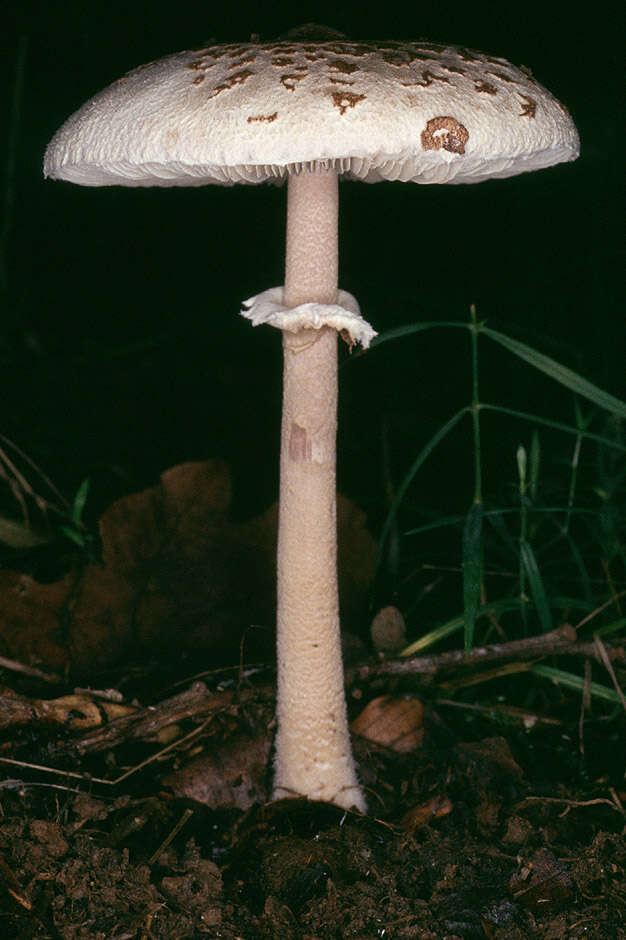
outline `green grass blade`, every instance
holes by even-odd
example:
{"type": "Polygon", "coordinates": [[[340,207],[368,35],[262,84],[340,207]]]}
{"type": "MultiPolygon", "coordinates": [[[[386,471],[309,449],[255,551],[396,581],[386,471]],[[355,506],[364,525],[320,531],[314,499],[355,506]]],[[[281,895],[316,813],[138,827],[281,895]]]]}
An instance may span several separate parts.
{"type": "Polygon", "coordinates": [[[395,328],[378,335],[371,341],[370,348],[381,345],[387,342],[423,331],[435,328],[462,328],[467,330],[471,327],[467,322],[453,321],[426,321],[409,324],[395,328]]]}
{"type": "Polygon", "coordinates": [[[593,600],[588,600],[579,596],[574,597],[567,595],[550,595],[549,600],[551,608],[559,611],[560,615],[565,611],[579,610],[591,613],[596,608],[596,604],[593,600]]]}
{"type": "Polygon", "coordinates": [[[85,548],[85,537],[82,533],[72,526],[64,525],[60,525],[59,528],[62,533],[71,541],[78,546],[83,549],[85,548]]]}
{"type": "Polygon", "coordinates": [[[413,655],[420,651],[428,648],[446,637],[462,628],[464,624],[464,618],[462,615],[446,622],[434,628],[409,645],[400,652],[399,656],[404,657],[408,657],[413,655]]]}
{"type": "Polygon", "coordinates": [[[466,516],[463,533],[462,546],[462,552],[464,627],[464,643],[466,651],[472,648],[475,624],[480,604],[482,573],[482,528],[484,509],[482,502],[472,504],[466,516]]]}
{"type": "MultiPolygon", "coordinates": [[[[586,684],[582,678],[573,674],[548,666],[539,664],[531,667],[530,672],[547,679],[558,685],[583,693],[586,684]]],[[[614,704],[619,704],[620,700],[618,695],[614,690],[595,682],[589,683],[589,690],[591,694],[610,702],[614,704]]]]}
{"type": "MultiPolygon", "coordinates": [[[[405,531],[404,535],[414,535],[459,524],[463,522],[466,516],[458,514],[442,517],[435,521],[424,524],[405,531]]],[[[499,535],[502,522],[499,517],[507,515],[519,515],[520,511],[518,506],[505,508],[496,508],[484,511],[484,518],[490,520],[499,535]]],[[[548,506],[546,507],[534,507],[529,511],[534,515],[540,516],[544,515],[565,514],[569,511],[566,506],[548,506]]],[[[572,515],[596,517],[597,513],[595,509],[580,508],[572,510],[572,515]]],[[[511,537],[507,534],[505,540],[507,545],[511,546],[511,537]]]]}
{"type": "Polygon", "coordinates": [[[541,447],[539,435],[535,428],[531,437],[530,456],[530,467],[529,494],[532,504],[536,502],[540,476],[541,454],[541,447]]]}
{"type": "MultiPolygon", "coordinates": [[[[598,387],[582,376],[548,356],[521,342],[500,332],[481,325],[480,332],[538,370],[603,409],[622,418],[626,418],[626,402],[598,387]]],[[[387,342],[423,331],[438,328],[456,328],[469,329],[471,325],[460,321],[428,321],[410,324],[390,330],[374,338],[370,347],[378,346],[387,342]]]]}
{"type": "Polygon", "coordinates": [[[541,575],[532,546],[524,539],[520,539],[520,553],[523,567],[526,574],[535,606],[543,631],[548,632],[552,630],[553,626],[552,616],[541,575]]]}
{"type": "Polygon", "coordinates": [[[414,535],[443,528],[459,525],[464,521],[466,515],[460,514],[443,516],[434,521],[430,522],[424,524],[405,531],[403,535],[414,535]]]}
{"type": "Polygon", "coordinates": [[[72,520],[76,525],[81,523],[85,507],[89,492],[90,484],[90,478],[85,478],[80,485],[75,495],[72,507],[72,520]]]}
{"type": "Polygon", "coordinates": [[[505,517],[508,513],[519,515],[519,508],[513,509],[506,509],[489,510],[485,513],[485,517],[498,538],[511,556],[515,557],[517,553],[517,541],[510,532],[505,517]]]}
{"type": "Polygon", "coordinates": [[[581,586],[582,593],[587,600],[591,600],[592,596],[592,587],[589,573],[581,552],[576,543],[569,533],[565,537],[567,546],[572,557],[573,563],[577,571],[581,586]]]}
{"type": "Polygon", "coordinates": [[[626,617],[621,617],[619,619],[596,630],[597,635],[601,637],[605,637],[621,630],[626,626],[626,617]]]}
{"type": "Polygon", "coordinates": [[[481,332],[508,350],[521,359],[577,394],[592,402],[599,407],[613,414],[626,418],[626,403],[595,385],[572,370],[553,359],[522,343],[504,334],[486,327],[482,327],[481,332]]]}
{"type": "Polygon", "coordinates": [[[388,512],[379,537],[376,561],[376,570],[378,572],[383,555],[383,550],[397,512],[403,499],[417,472],[433,451],[438,445],[452,430],[468,410],[465,406],[450,418],[428,441],[418,454],[401,483],[396,492],[388,512]]]}
{"type": "Polygon", "coordinates": [[[606,446],[626,453],[626,446],[615,440],[607,437],[586,431],[582,431],[577,427],[543,417],[537,414],[520,411],[506,407],[485,403],[481,403],[480,410],[486,410],[501,414],[503,414],[541,425],[586,439],[593,440],[606,446]]]}
{"type": "MultiPolygon", "coordinates": [[[[465,621],[464,615],[459,615],[433,629],[413,642],[398,654],[402,657],[408,657],[435,644],[439,640],[463,628],[465,621]]],[[[477,619],[489,615],[497,617],[509,612],[519,610],[520,605],[519,598],[513,598],[494,602],[481,606],[477,614],[477,619]]]]}

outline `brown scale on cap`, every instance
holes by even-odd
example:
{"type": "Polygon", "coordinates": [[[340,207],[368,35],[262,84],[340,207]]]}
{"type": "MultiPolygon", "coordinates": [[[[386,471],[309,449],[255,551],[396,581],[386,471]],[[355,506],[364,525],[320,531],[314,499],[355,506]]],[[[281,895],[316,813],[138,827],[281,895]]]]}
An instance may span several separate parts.
{"type": "Polygon", "coordinates": [[[484,81],[477,79],[474,82],[475,88],[479,93],[483,93],[491,95],[497,95],[497,89],[494,85],[484,81]]]}
{"type": "Polygon", "coordinates": [[[301,81],[306,77],[307,71],[305,67],[299,66],[301,67],[296,66],[293,72],[284,74],[280,77],[280,82],[288,91],[294,91],[297,86],[297,83],[301,81]]]}
{"type": "Polygon", "coordinates": [[[486,74],[492,75],[497,78],[505,82],[510,83],[515,83],[516,79],[508,74],[502,70],[488,69],[486,74]]]}
{"type": "MultiPolygon", "coordinates": [[[[235,44],[229,47],[228,55],[232,58],[236,58],[241,55],[250,50],[250,46],[246,44],[235,44]]],[[[212,52],[212,50],[210,49],[207,51],[212,52]]]]}
{"type": "Polygon", "coordinates": [[[402,82],[403,87],[413,87],[417,86],[424,87],[430,87],[433,83],[440,82],[445,84],[452,85],[452,81],[444,76],[437,75],[429,70],[425,69],[421,71],[421,80],[417,80],[410,82],[402,82]]]}
{"type": "Polygon", "coordinates": [[[381,59],[388,65],[400,67],[410,64],[408,56],[397,53],[383,51],[381,54],[381,59]]]}
{"type": "Polygon", "coordinates": [[[271,114],[267,115],[249,116],[247,118],[247,123],[253,123],[257,122],[268,123],[273,123],[277,119],[278,113],[276,111],[271,114]]]}
{"type": "Polygon", "coordinates": [[[360,101],[367,100],[365,95],[346,92],[334,92],[332,95],[333,105],[339,109],[341,116],[350,108],[354,108],[360,101]]]}
{"type": "Polygon", "coordinates": [[[349,75],[359,70],[359,64],[347,62],[345,59],[335,59],[328,62],[330,71],[337,71],[349,75]]]}
{"type": "Polygon", "coordinates": [[[421,142],[424,150],[436,150],[443,149],[454,154],[465,154],[465,145],[469,139],[469,131],[454,118],[449,116],[437,116],[428,121],[425,129],[421,135],[421,142]]]}
{"type": "MultiPolygon", "coordinates": [[[[362,42],[355,42],[334,38],[314,43],[291,38],[271,44],[236,44],[199,50],[187,68],[197,73],[191,84],[201,85],[209,71],[225,58],[230,59],[227,76],[211,90],[209,97],[214,98],[243,83],[269,62],[276,70],[276,81],[292,94],[309,76],[310,67],[321,62],[325,63],[328,84],[358,86],[363,59],[374,55],[386,65],[407,72],[403,87],[428,88],[438,83],[455,87],[455,76],[466,76],[469,70],[477,95],[498,95],[497,81],[519,86],[519,76],[505,60],[462,47],[455,48],[436,43],[362,42]],[[460,62],[468,63],[466,67],[445,60],[452,52],[460,62]]],[[[443,126],[437,130],[448,130],[448,134],[433,137],[425,130],[426,149],[445,149],[455,153],[464,153],[465,141],[462,133],[455,134],[443,126]]],[[[342,116],[368,96],[356,92],[332,93],[329,98],[342,116]]],[[[537,106],[535,100],[520,92],[521,106],[520,117],[535,118],[537,106]]],[[[523,69],[527,81],[535,82],[529,70],[523,69]]],[[[251,118],[268,122],[266,116],[251,118]]]]}
{"type": "Polygon", "coordinates": [[[240,68],[245,65],[249,65],[255,63],[256,59],[256,55],[250,54],[249,55],[243,56],[233,61],[229,69],[232,70],[240,68]]]}
{"type": "MultiPolygon", "coordinates": [[[[330,71],[335,71],[340,73],[340,75],[351,75],[359,70],[359,66],[355,63],[349,63],[344,60],[337,59],[329,63],[329,67],[330,71]]],[[[353,80],[335,75],[329,75],[329,81],[333,84],[340,84],[350,86],[356,84],[353,80]]]]}
{"type": "Polygon", "coordinates": [[[520,93],[517,93],[523,102],[521,111],[520,112],[520,116],[535,118],[536,114],[537,104],[535,100],[528,96],[520,93]]]}
{"type": "MultiPolygon", "coordinates": [[[[254,73],[251,69],[244,69],[231,75],[223,82],[216,86],[214,90],[208,95],[209,99],[217,96],[223,91],[231,89],[235,86],[244,84],[254,73]]],[[[204,76],[199,76],[193,80],[193,84],[199,84],[204,80],[204,76]]]]}
{"type": "Polygon", "coordinates": [[[482,58],[486,58],[477,53],[475,53],[468,49],[464,47],[457,47],[457,51],[461,59],[468,62],[474,62],[478,61],[482,58]]]}

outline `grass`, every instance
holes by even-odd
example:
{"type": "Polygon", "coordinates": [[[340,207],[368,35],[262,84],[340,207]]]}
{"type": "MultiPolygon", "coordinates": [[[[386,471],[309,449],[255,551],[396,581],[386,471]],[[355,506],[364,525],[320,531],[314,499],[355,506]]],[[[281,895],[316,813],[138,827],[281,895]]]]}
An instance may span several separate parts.
{"type": "MultiPolygon", "coordinates": [[[[580,634],[626,635],[623,598],[626,593],[626,565],[624,499],[626,476],[625,403],[550,357],[480,322],[471,306],[469,322],[430,322],[413,324],[387,332],[373,341],[375,347],[431,329],[466,330],[470,338],[471,384],[469,399],[422,444],[395,490],[380,535],[377,564],[378,574],[385,568],[388,542],[400,540],[400,569],[396,584],[398,596],[409,597],[420,572],[417,559],[428,551],[428,539],[443,532],[453,536],[459,573],[458,610],[438,625],[423,631],[403,652],[410,656],[462,631],[465,650],[494,638],[513,639],[551,630],[567,619],[579,619],[580,634]],[[573,423],[483,400],[480,391],[480,349],[483,342],[494,343],[572,393],[573,423]],[[415,514],[415,505],[408,509],[408,498],[421,470],[441,445],[458,434],[467,421],[471,427],[472,454],[466,470],[473,475],[473,499],[464,514],[430,516],[416,526],[404,521],[415,514]],[[509,481],[507,502],[491,494],[487,485],[481,418],[491,412],[522,428],[514,459],[501,463],[517,468],[517,478],[509,481]],[[560,463],[546,467],[544,459],[545,439],[559,452],[560,463]]],[[[532,674],[566,687],[581,689],[581,677],[545,666],[535,666],[532,674]]],[[[615,690],[591,682],[590,693],[614,702],[619,701],[615,690]]],[[[437,564],[430,567],[435,579],[437,564]]]]}
{"type": "Polygon", "coordinates": [[[0,509],[0,543],[14,549],[26,550],[55,541],[61,536],[67,538],[91,559],[94,547],[94,538],[84,521],[84,514],[89,491],[89,479],[83,480],[70,503],[40,467],[11,440],[0,433],[0,493],[9,497],[8,504],[12,511],[6,516],[0,509]],[[14,518],[17,506],[19,518],[14,518]]]}

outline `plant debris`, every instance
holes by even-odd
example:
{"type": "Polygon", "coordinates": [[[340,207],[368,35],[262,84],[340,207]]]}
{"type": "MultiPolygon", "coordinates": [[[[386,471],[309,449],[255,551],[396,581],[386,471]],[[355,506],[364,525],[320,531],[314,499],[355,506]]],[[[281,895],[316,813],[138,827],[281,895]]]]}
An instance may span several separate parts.
{"type": "MultiPolygon", "coordinates": [[[[4,687],[0,700],[0,934],[16,940],[272,940],[380,940],[626,940],[626,833],[622,700],[617,691],[624,677],[623,645],[583,641],[567,623],[542,636],[422,656],[399,656],[397,639],[377,644],[369,659],[358,637],[346,638],[349,656],[346,677],[355,753],[370,809],[369,817],[298,799],[269,802],[275,689],[270,668],[232,656],[229,668],[215,664],[220,642],[237,652],[247,624],[272,622],[274,509],[246,524],[229,521],[229,477],[223,465],[211,461],[167,470],[157,487],[115,503],[100,520],[102,559],[77,566],[53,584],[16,572],[0,571],[0,642],[4,687]],[[545,682],[539,695],[531,668],[558,671],[537,661],[576,656],[611,677],[603,698],[589,695],[595,684],[573,691],[545,682]],[[193,676],[167,675],[177,645],[195,656],[193,676]],[[462,696],[481,682],[490,690],[480,703],[462,696]],[[76,688],[60,674],[88,680],[76,688]]],[[[344,555],[343,601],[347,619],[361,620],[374,549],[362,515],[344,499],[341,503],[344,555]]]]}

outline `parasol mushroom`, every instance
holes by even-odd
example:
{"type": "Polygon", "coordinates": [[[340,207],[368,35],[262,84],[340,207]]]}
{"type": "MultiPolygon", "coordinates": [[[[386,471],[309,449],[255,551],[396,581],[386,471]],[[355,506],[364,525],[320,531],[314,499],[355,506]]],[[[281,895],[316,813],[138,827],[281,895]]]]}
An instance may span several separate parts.
{"type": "Polygon", "coordinates": [[[278,41],[218,45],[174,55],[135,69],[88,101],[59,130],[45,152],[44,175],[90,186],[191,186],[288,180],[285,284],[245,301],[243,314],[255,324],[268,323],[282,330],[284,359],[277,578],[277,729],[274,797],[305,796],[363,810],[366,804],[352,758],[343,681],[336,568],[336,489],[337,331],[349,342],[368,346],[375,332],[361,316],[356,300],[337,286],[338,176],[366,181],[395,180],[423,183],[458,183],[510,176],[577,158],[579,137],[567,110],[524,69],[518,69],[503,59],[458,47],[422,42],[355,42],[311,26],[278,41]]]}

